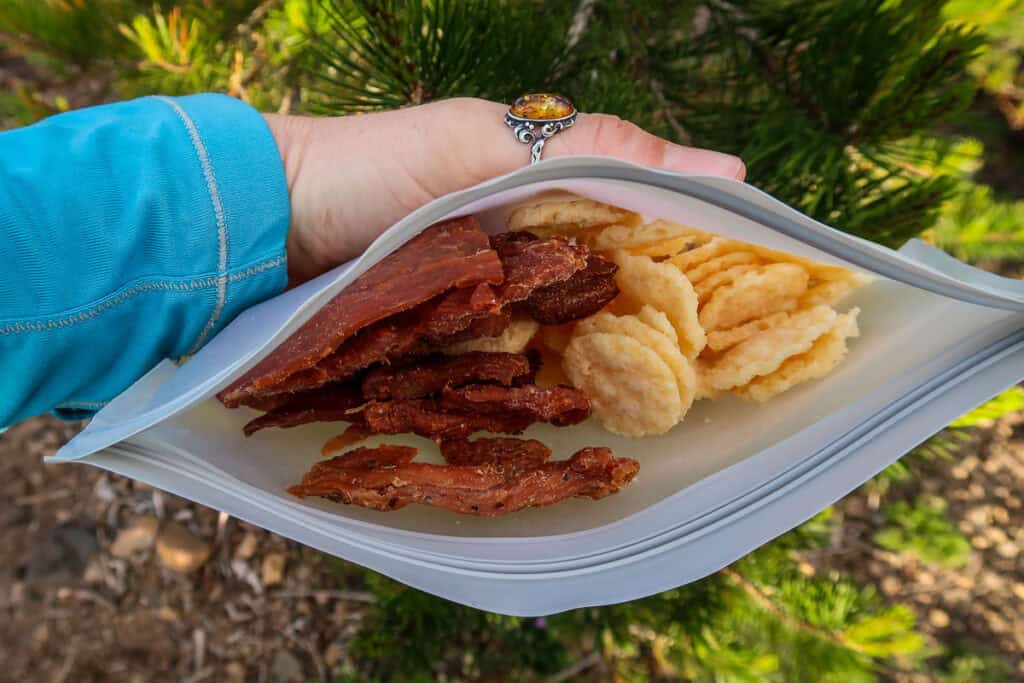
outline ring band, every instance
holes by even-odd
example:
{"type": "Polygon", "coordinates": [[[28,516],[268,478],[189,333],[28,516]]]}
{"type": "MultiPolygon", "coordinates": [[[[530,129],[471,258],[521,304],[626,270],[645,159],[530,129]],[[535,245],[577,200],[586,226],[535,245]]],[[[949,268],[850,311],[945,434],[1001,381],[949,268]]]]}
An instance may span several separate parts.
{"type": "Polygon", "coordinates": [[[577,117],[577,111],[569,99],[561,95],[549,93],[534,93],[523,95],[516,99],[504,117],[505,123],[512,129],[515,139],[519,142],[531,145],[531,164],[539,162],[547,139],[574,124],[577,117]]]}

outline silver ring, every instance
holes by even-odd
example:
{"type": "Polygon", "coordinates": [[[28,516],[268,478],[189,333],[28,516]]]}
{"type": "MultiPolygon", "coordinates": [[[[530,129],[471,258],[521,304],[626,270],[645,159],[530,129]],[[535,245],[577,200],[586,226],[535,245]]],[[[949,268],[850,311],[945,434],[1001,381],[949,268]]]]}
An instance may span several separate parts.
{"type": "Polygon", "coordinates": [[[571,101],[562,95],[550,93],[533,93],[521,96],[515,100],[504,117],[505,123],[512,129],[515,139],[519,142],[531,145],[531,164],[539,162],[547,139],[572,126],[576,122],[577,112],[571,101]]]}

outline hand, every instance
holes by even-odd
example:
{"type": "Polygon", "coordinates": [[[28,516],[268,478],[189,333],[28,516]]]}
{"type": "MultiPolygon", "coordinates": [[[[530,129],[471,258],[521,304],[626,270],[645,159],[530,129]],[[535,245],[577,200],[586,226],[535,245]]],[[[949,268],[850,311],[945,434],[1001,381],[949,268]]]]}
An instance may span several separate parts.
{"type": "MultiPolygon", "coordinates": [[[[358,255],[384,230],[415,209],[440,196],[518,169],[528,161],[529,147],[515,141],[503,120],[507,105],[469,98],[449,100],[388,112],[332,118],[313,118],[265,115],[284,161],[292,208],[291,226],[287,240],[289,275],[293,283],[304,281],[358,255]]],[[[545,146],[544,158],[589,154],[610,156],[652,167],[742,179],[746,169],[739,158],[716,152],[672,144],[616,117],[603,114],[581,114],[574,128],[553,137],[545,146]]]]}

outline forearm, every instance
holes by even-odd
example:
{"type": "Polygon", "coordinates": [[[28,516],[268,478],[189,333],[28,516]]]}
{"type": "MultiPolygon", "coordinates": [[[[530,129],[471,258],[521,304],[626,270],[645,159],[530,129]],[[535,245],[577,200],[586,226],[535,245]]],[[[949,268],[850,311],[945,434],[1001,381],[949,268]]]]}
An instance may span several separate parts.
{"type": "Polygon", "coordinates": [[[69,416],[92,413],[163,358],[191,355],[241,310],[282,290],[285,282],[285,240],[290,213],[287,190],[278,150],[260,115],[242,104],[219,95],[194,98],[150,98],[59,115],[34,126],[0,134],[0,263],[4,264],[0,291],[0,427],[54,407],[69,416]]]}

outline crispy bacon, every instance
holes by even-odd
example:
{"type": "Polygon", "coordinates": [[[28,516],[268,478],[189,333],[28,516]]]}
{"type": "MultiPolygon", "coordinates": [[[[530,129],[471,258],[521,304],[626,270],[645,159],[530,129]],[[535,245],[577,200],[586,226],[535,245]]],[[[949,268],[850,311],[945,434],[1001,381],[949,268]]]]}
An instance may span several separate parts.
{"type": "Polygon", "coordinates": [[[525,302],[525,309],[530,316],[542,324],[557,325],[584,318],[596,313],[615,298],[619,292],[614,277],[618,268],[617,264],[592,253],[587,259],[586,268],[577,272],[567,280],[534,290],[525,302]]]}
{"type": "Polygon", "coordinates": [[[540,239],[531,233],[522,231],[502,233],[491,237],[491,243],[502,263],[506,279],[497,289],[502,302],[509,304],[527,299],[536,290],[569,279],[573,274],[585,268],[589,251],[585,245],[571,243],[563,237],[540,239]]]}
{"type": "Polygon", "coordinates": [[[229,407],[237,406],[245,398],[277,384],[293,374],[311,367],[334,351],[343,341],[370,324],[411,308],[452,288],[472,287],[481,283],[499,284],[505,279],[501,263],[475,218],[465,217],[432,226],[383,259],[348,286],[275,350],[218,396],[229,407]]]}
{"type": "Polygon", "coordinates": [[[581,390],[566,386],[543,388],[533,385],[514,387],[475,384],[457,388],[446,388],[439,403],[443,410],[481,415],[499,416],[526,415],[534,422],[548,422],[558,427],[579,423],[589,417],[591,408],[589,399],[581,390]]]}
{"type": "Polygon", "coordinates": [[[265,414],[252,420],[244,426],[243,431],[247,437],[258,431],[268,427],[288,428],[319,421],[345,421],[348,411],[365,404],[358,382],[326,385],[314,390],[294,395],[265,414]]]}
{"type": "Polygon", "coordinates": [[[473,382],[492,382],[507,386],[512,385],[514,380],[530,376],[534,372],[529,357],[523,354],[473,352],[455,356],[434,356],[401,368],[384,366],[373,369],[363,378],[362,391],[365,398],[377,400],[421,398],[439,393],[447,387],[460,387],[473,382]]]}
{"type": "Polygon", "coordinates": [[[506,443],[514,440],[502,440],[501,453],[491,462],[439,465],[412,462],[416,449],[396,446],[358,449],[315,465],[299,485],[290,488],[289,492],[300,497],[315,496],[383,511],[399,509],[410,503],[418,503],[478,516],[497,516],[530,507],[549,505],[573,496],[599,499],[617,491],[632,480],[639,468],[635,460],[614,457],[607,448],[584,448],[565,461],[545,462],[548,453],[533,446],[538,442],[506,443]]]}

